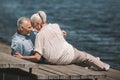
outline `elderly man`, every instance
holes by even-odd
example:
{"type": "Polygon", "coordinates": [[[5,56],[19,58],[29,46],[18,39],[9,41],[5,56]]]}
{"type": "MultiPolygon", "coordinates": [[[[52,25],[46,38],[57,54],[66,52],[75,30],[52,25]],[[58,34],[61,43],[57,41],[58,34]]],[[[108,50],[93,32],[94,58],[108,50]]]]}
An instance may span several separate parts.
{"type": "MultiPolygon", "coordinates": [[[[101,61],[97,58],[85,52],[81,51],[80,51],[75,48],[64,39],[63,34],[61,31],[61,30],[58,24],[50,24],[52,23],[47,24],[46,21],[46,17],[47,17],[44,11],[39,11],[38,13],[34,14],[31,16],[31,21],[33,26],[37,31],[38,29],[38,33],[36,37],[35,43],[35,47],[34,51],[35,51],[39,59],[43,56],[47,61],[53,64],[72,64],[70,63],[80,64],[84,63],[89,64],[89,65],[94,67],[94,69],[101,70],[108,70],[110,66],[107,64],[101,61]]],[[[19,58],[25,58],[24,56],[20,56],[19,58]]]]}
{"type": "Polygon", "coordinates": [[[39,59],[37,55],[40,55],[36,53],[35,54],[33,50],[34,48],[34,44],[35,34],[32,30],[31,22],[29,18],[23,17],[22,17],[18,19],[17,24],[18,28],[17,32],[13,35],[12,40],[11,47],[12,51],[12,55],[19,58],[20,56],[24,56],[26,58],[22,58],[25,59],[33,61],[38,61],[39,59]]]}

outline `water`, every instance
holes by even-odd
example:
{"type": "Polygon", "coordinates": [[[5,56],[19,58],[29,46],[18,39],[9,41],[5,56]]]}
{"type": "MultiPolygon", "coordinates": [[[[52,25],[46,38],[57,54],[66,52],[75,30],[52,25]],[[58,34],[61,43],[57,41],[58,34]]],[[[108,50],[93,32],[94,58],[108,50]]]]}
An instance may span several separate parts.
{"type": "Polygon", "coordinates": [[[16,26],[16,22],[19,17],[24,16],[30,17],[32,14],[40,10],[45,10],[48,16],[48,20],[47,22],[60,24],[61,28],[67,31],[67,41],[73,45],[75,47],[81,50],[83,50],[95,56],[99,56],[102,60],[108,63],[114,68],[120,69],[120,64],[119,60],[120,56],[120,11],[120,1],[118,0],[0,0],[0,39],[3,39],[7,41],[7,42],[11,42],[11,36],[15,33],[17,28],[16,26]]]}

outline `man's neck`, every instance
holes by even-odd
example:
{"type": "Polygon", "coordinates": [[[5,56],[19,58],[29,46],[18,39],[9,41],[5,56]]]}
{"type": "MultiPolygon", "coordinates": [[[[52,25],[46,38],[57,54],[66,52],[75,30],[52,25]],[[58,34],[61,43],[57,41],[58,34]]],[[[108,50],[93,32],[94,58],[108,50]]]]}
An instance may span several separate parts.
{"type": "Polygon", "coordinates": [[[18,30],[17,29],[17,33],[24,36],[29,36],[29,34],[24,34],[22,31],[18,30]]]}

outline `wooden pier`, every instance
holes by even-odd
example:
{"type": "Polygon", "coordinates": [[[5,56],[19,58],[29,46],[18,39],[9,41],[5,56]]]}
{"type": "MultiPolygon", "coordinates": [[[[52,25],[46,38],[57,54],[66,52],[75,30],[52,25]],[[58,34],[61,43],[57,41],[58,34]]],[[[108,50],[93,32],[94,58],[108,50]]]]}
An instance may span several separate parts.
{"type": "Polygon", "coordinates": [[[1,52],[0,53],[0,80],[35,80],[52,79],[65,79],[72,80],[70,79],[86,80],[120,80],[120,72],[119,70],[111,69],[108,71],[95,71],[88,69],[87,69],[83,67],[72,64],[70,65],[57,65],[43,64],[39,64],[35,63],[20,59],[14,57],[5,53],[1,52]]]}

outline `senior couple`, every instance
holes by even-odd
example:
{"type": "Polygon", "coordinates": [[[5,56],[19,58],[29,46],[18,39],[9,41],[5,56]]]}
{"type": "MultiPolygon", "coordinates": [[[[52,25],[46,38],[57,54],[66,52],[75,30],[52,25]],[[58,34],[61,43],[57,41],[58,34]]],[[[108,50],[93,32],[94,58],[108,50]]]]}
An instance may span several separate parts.
{"type": "Polygon", "coordinates": [[[97,57],[95,57],[85,52],[78,50],[75,48],[65,40],[66,32],[62,30],[61,30],[59,25],[55,23],[54,24],[48,23],[47,25],[46,20],[47,16],[45,12],[44,11],[40,11],[32,15],[30,19],[25,17],[22,17],[18,19],[17,24],[18,28],[17,32],[13,35],[12,40],[11,47],[12,51],[12,55],[18,58],[19,58],[32,61],[37,62],[43,61],[42,59],[44,58],[45,60],[44,61],[50,63],[51,64],[57,64],[61,65],[72,64],[77,64],[79,65],[86,64],[90,66],[95,70],[109,70],[110,66],[110,65],[103,62],[97,57]]]}

